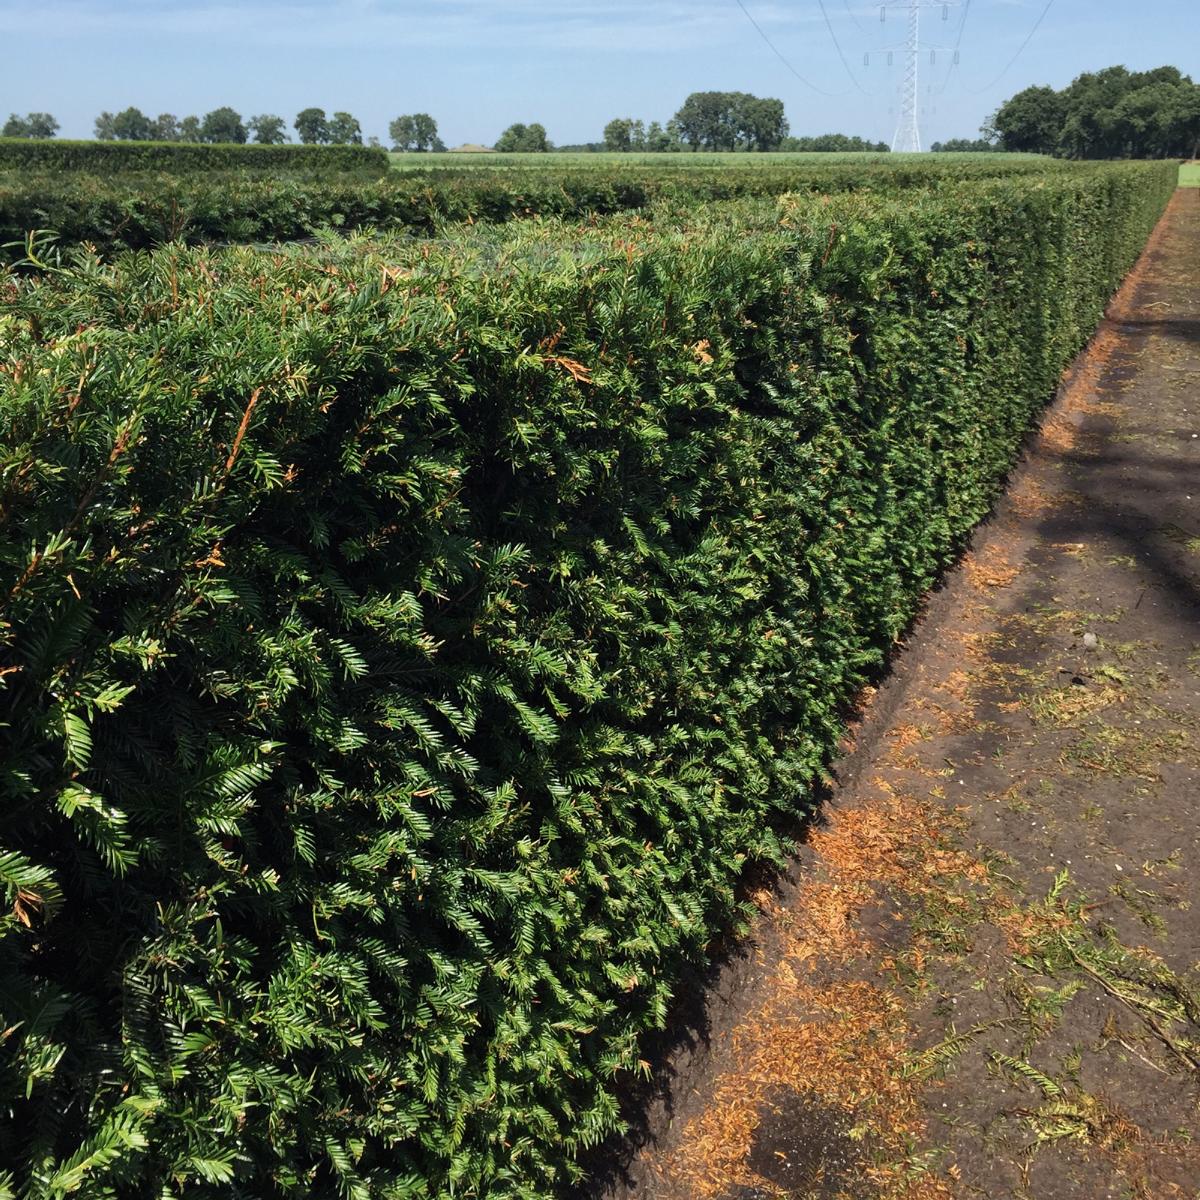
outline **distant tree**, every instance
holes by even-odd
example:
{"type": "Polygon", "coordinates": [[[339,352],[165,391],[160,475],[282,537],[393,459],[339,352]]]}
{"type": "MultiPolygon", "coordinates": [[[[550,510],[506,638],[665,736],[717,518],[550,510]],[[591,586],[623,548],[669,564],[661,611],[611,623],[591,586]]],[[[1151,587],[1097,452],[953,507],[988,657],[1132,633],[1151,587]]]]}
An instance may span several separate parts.
{"type": "Polygon", "coordinates": [[[294,126],[302,143],[307,144],[320,144],[329,142],[329,126],[324,109],[313,107],[302,110],[295,119],[294,126]]]}
{"type": "Polygon", "coordinates": [[[738,145],[754,151],[771,151],[777,149],[788,133],[788,125],[782,100],[770,98],[759,98],[746,94],[735,93],[736,99],[733,109],[738,145]]]}
{"type": "Polygon", "coordinates": [[[930,148],[933,153],[971,153],[996,152],[1001,149],[994,141],[983,138],[975,139],[955,138],[940,142],[934,142],[930,148]]]}
{"type": "Polygon", "coordinates": [[[201,124],[201,138],[205,143],[224,144],[234,143],[243,145],[247,140],[247,129],[239,113],[229,106],[223,106],[206,114],[201,124]]]}
{"type": "Polygon", "coordinates": [[[115,120],[114,115],[110,112],[104,111],[94,121],[94,134],[96,139],[102,141],[114,140],[116,136],[113,128],[115,120]]]}
{"type": "Polygon", "coordinates": [[[673,119],[681,140],[694,151],[705,149],[716,149],[723,140],[721,128],[723,111],[727,108],[726,93],[710,92],[691,93],[673,119]]]}
{"type": "Polygon", "coordinates": [[[494,148],[497,152],[515,152],[519,150],[526,134],[527,127],[522,123],[516,123],[507,128],[496,141],[494,148]]]}
{"type": "Polygon", "coordinates": [[[428,151],[441,151],[446,149],[439,136],[437,121],[429,113],[416,113],[413,117],[417,143],[420,149],[428,151]]]}
{"type": "Polygon", "coordinates": [[[1008,151],[1032,153],[1053,154],[1058,149],[1066,114],[1066,107],[1063,97],[1049,87],[1029,87],[1018,93],[1000,107],[991,119],[991,123],[999,137],[1002,148],[1008,151]]]}
{"type": "Polygon", "coordinates": [[[1200,141],[1200,87],[1186,87],[1177,82],[1158,80],[1133,89],[1124,95],[1111,111],[1116,138],[1125,148],[1125,152],[1136,157],[1162,158],[1171,157],[1194,157],[1200,141]]]}
{"type": "Polygon", "coordinates": [[[833,133],[816,136],[786,137],[777,148],[787,152],[831,152],[882,153],[891,151],[889,145],[884,142],[871,142],[859,137],[833,133]]]}
{"type": "Polygon", "coordinates": [[[633,121],[629,118],[615,118],[606,125],[603,132],[605,150],[616,152],[627,152],[633,149],[632,136],[633,121]]]}
{"type": "Polygon", "coordinates": [[[10,117],[0,132],[0,136],[35,139],[44,139],[53,138],[59,130],[59,123],[50,113],[32,112],[23,118],[14,113],[10,117]]]}
{"type": "Polygon", "coordinates": [[[744,92],[698,92],[690,94],[672,121],[681,140],[693,150],[726,151],[743,150],[768,151],[777,149],[789,132],[782,100],[773,98],[760,98],[744,92]]]}
{"type": "Polygon", "coordinates": [[[56,136],[60,128],[59,123],[52,114],[41,112],[28,113],[28,120],[31,138],[48,139],[56,136]]]}
{"type": "Polygon", "coordinates": [[[200,119],[194,115],[185,117],[180,123],[179,130],[179,140],[183,142],[196,143],[203,141],[200,119]]]}
{"type": "MultiPolygon", "coordinates": [[[[155,123],[148,117],[135,107],[129,107],[111,118],[111,138],[119,140],[144,141],[154,140],[155,135],[155,123]]],[[[104,139],[100,131],[101,121],[110,114],[101,114],[101,118],[97,120],[97,137],[104,139]]]]}
{"type": "Polygon", "coordinates": [[[389,122],[389,134],[394,150],[403,152],[416,149],[416,133],[413,115],[402,115],[389,122]]]}
{"type": "Polygon", "coordinates": [[[1186,157],[1200,150],[1200,87],[1176,67],[1166,66],[1135,73],[1120,65],[1082,74],[1060,91],[1047,87],[1030,87],[1004,102],[981,132],[996,136],[1004,150],[1038,152],[1080,159],[1186,157]]]}
{"type": "Polygon", "coordinates": [[[328,141],[335,144],[362,144],[361,126],[357,119],[347,112],[335,112],[327,125],[328,141]]]}
{"type": "Polygon", "coordinates": [[[547,152],[551,147],[544,127],[539,122],[528,125],[517,123],[505,130],[495,144],[495,149],[500,152],[547,152]]]}
{"type": "Polygon", "coordinates": [[[268,114],[261,114],[250,117],[247,123],[247,127],[256,143],[270,145],[284,144],[289,140],[284,119],[276,115],[268,114]]]}
{"type": "MultiPolygon", "coordinates": [[[[1138,79],[1122,65],[1079,76],[1060,93],[1048,88],[1040,90],[1053,96],[1058,115],[1054,143],[1045,148],[1044,153],[1060,153],[1073,158],[1112,158],[1128,156],[1132,151],[1115,112],[1122,99],[1138,87],[1138,79]]],[[[996,116],[997,125],[1007,116],[1006,112],[1020,97],[1014,97],[996,116]]],[[[1003,138],[1007,148],[1010,139],[1006,130],[1003,138]]]]}
{"type": "Polygon", "coordinates": [[[647,129],[645,141],[645,150],[653,152],[665,152],[678,148],[678,139],[668,130],[663,128],[659,121],[652,121],[647,129]]]}
{"type": "MultiPolygon", "coordinates": [[[[648,136],[643,120],[628,118],[617,118],[607,124],[604,131],[604,146],[606,150],[622,152],[635,151],[642,151],[648,148],[648,136]]],[[[661,134],[661,126],[656,122],[651,126],[661,134]]]]}
{"type": "Polygon", "coordinates": [[[178,141],[180,136],[178,119],[172,114],[168,113],[162,113],[153,121],[154,131],[153,136],[156,141],[178,141]]]}
{"type": "Polygon", "coordinates": [[[436,120],[426,112],[399,116],[389,124],[389,135],[394,148],[401,151],[418,152],[429,151],[444,148],[438,135],[438,128],[436,120]]]}

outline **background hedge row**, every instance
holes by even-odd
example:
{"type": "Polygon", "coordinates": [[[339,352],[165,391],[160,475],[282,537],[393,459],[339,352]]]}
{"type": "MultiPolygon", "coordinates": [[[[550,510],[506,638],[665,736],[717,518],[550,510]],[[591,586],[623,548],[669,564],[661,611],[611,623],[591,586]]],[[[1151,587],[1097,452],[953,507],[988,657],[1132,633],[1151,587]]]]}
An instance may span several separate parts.
{"type": "Polygon", "coordinates": [[[385,174],[391,169],[386,150],[358,145],[315,145],[199,144],[172,142],[80,141],[47,139],[0,139],[0,170],[55,172],[87,172],[106,177],[117,173],[154,171],[187,174],[219,171],[385,174]]]}
{"type": "MultiPolygon", "coordinates": [[[[1001,163],[998,155],[948,164],[932,159],[825,166],[682,168],[637,167],[608,169],[560,167],[524,169],[408,172],[381,179],[201,174],[187,176],[133,175],[112,177],[8,173],[0,176],[0,247],[10,261],[21,254],[20,244],[31,229],[51,230],[65,243],[89,241],[102,250],[151,247],[167,241],[268,242],[307,238],[322,227],[404,229],[425,235],[445,222],[506,220],[531,216],[573,218],[631,210],[664,200],[686,205],[708,200],[777,195],[787,192],[891,191],[1033,172],[1046,160],[1024,159],[1001,163]]],[[[326,152],[330,147],[282,147],[326,152]]]]}
{"type": "Polygon", "coordinates": [[[681,969],[737,916],[734,887],[748,860],[777,858],[839,736],[843,706],[881,662],[932,580],[991,502],[1020,441],[1164,207],[1175,168],[1140,164],[903,194],[747,201],[699,209],[687,220],[480,228],[442,245],[356,242],[284,253],[180,248],[0,277],[0,800],[0,1191],[28,1197],[541,1197],[572,1179],[579,1151],[616,1127],[615,1082],[639,1068],[639,1039],[664,1021],[681,969]]]}

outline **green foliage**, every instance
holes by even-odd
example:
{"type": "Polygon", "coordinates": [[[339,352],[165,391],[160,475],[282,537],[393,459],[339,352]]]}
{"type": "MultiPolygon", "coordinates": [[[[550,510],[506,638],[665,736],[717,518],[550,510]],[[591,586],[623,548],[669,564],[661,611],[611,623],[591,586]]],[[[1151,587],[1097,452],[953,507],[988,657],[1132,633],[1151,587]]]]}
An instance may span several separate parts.
{"type": "Polygon", "coordinates": [[[172,246],[103,263],[84,253],[0,274],[0,1004],[0,1182],[23,1197],[546,1197],[575,1176],[579,1154],[618,1125],[614,1084],[638,1065],[640,1038],[664,1022],[681,969],[739,915],[734,886],[750,860],[777,860],[840,735],[845,705],[900,636],[932,580],[990,504],[1032,420],[1138,251],[1175,184],[1171,168],[1128,164],[897,193],[747,200],[576,226],[544,221],[460,231],[435,243],[343,241],[276,252],[172,246]]]}
{"type": "Polygon", "coordinates": [[[317,107],[309,107],[297,114],[294,124],[301,142],[305,144],[323,144],[329,141],[329,124],[324,110],[317,107]]]}
{"type": "Polygon", "coordinates": [[[539,123],[526,124],[516,123],[506,129],[496,141],[495,150],[502,153],[545,153],[551,149],[544,126],[539,123]]]}
{"type": "MultiPolygon", "coordinates": [[[[182,175],[232,171],[268,173],[344,174],[352,173],[383,175],[389,169],[385,151],[361,146],[232,145],[206,145],[187,142],[101,142],[58,140],[0,140],[0,171],[94,173],[101,176],[150,171],[182,175]]],[[[89,186],[88,182],[66,181],[64,187],[89,186]]],[[[116,189],[124,186],[119,179],[111,181],[116,189]]]]}
{"type": "Polygon", "coordinates": [[[269,145],[282,145],[288,141],[285,121],[281,117],[271,114],[259,114],[251,117],[247,123],[248,130],[253,136],[254,143],[269,145]]]}
{"type": "MultiPolygon", "coordinates": [[[[565,167],[406,172],[373,181],[341,177],[261,177],[248,170],[235,177],[214,173],[106,178],[48,175],[0,175],[0,248],[0,256],[18,257],[31,230],[53,231],[63,243],[88,241],[103,249],[150,247],[170,240],[260,242],[306,238],[323,228],[398,228],[430,233],[447,221],[504,221],[516,218],[556,216],[570,218],[644,208],[662,200],[685,206],[704,200],[777,195],[790,191],[884,191],[1045,169],[1039,160],[999,160],[993,160],[872,162],[719,168],[632,166],[620,170],[565,167]]],[[[327,163],[332,170],[350,148],[230,146],[230,161],[256,162],[327,163]]],[[[380,151],[354,148],[349,162],[377,163],[380,151]]],[[[202,162],[209,148],[167,147],[168,151],[197,151],[202,162]]],[[[7,147],[24,143],[0,143],[0,161],[7,147]]]]}
{"type": "MultiPolygon", "coordinates": [[[[890,153],[890,145],[885,142],[870,142],[860,137],[834,133],[815,136],[785,137],[780,144],[779,149],[786,152],[853,153],[890,153]]],[[[969,150],[973,147],[962,147],[969,150]]]]}
{"type": "Polygon", "coordinates": [[[993,141],[983,138],[974,139],[960,138],[954,138],[941,142],[934,142],[930,148],[933,153],[984,153],[1001,152],[1002,148],[993,141]]]}
{"type": "Polygon", "coordinates": [[[200,134],[202,141],[209,144],[245,144],[248,136],[247,129],[239,113],[231,107],[225,105],[206,114],[201,123],[200,134]]]}
{"type": "Polygon", "coordinates": [[[432,116],[426,113],[418,113],[398,116],[389,125],[389,135],[394,149],[403,152],[443,152],[446,148],[439,137],[437,122],[432,116]]]}
{"type": "Polygon", "coordinates": [[[57,120],[50,113],[32,112],[23,117],[13,112],[0,131],[0,137],[7,138],[50,139],[54,138],[60,126],[57,120]]]}
{"type": "Polygon", "coordinates": [[[1079,76],[1060,92],[1048,87],[1029,87],[1006,101],[993,116],[987,131],[998,133],[1003,149],[1057,154],[1079,159],[1147,158],[1190,158],[1200,152],[1200,86],[1172,66],[1137,73],[1119,65],[1079,76]]]}
{"type": "Polygon", "coordinates": [[[95,133],[98,140],[105,141],[117,140],[136,141],[146,141],[153,140],[158,132],[154,121],[135,107],[131,106],[116,114],[104,111],[95,120],[95,133]]]}
{"type": "Polygon", "coordinates": [[[759,98],[748,93],[707,91],[690,94],[670,123],[677,136],[693,150],[724,151],[746,150],[753,151],[771,151],[779,148],[788,134],[788,124],[781,99],[759,98]]]}
{"type": "Polygon", "coordinates": [[[360,123],[351,113],[339,111],[333,114],[328,123],[328,139],[331,144],[340,145],[362,145],[362,135],[360,123]]]}
{"type": "Polygon", "coordinates": [[[626,153],[636,150],[646,150],[646,133],[644,123],[640,119],[626,118],[615,118],[606,124],[603,133],[603,147],[606,151],[626,153]]]}

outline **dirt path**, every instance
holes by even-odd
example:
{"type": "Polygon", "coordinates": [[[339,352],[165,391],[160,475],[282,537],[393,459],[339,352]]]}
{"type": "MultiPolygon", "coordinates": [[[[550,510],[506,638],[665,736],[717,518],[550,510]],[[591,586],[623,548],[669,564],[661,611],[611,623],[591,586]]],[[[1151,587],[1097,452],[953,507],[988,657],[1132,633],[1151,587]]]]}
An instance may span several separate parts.
{"type": "Polygon", "coordinates": [[[651,1200],[968,1197],[1077,1200],[1200,1197],[1200,825],[1200,191],[1181,191],[1056,405],[998,512],[930,608],[888,683],[868,706],[824,817],[787,881],[754,897],[761,911],[747,953],[725,967],[649,1121],[653,1136],[606,1195],[651,1200]]]}

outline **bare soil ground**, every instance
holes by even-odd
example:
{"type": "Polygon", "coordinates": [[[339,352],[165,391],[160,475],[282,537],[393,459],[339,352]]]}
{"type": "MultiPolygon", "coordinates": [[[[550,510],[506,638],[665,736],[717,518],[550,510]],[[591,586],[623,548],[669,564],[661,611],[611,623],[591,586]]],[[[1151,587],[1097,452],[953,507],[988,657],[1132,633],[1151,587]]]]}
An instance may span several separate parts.
{"type": "Polygon", "coordinates": [[[703,991],[642,1110],[642,1136],[611,1155],[604,1195],[614,1200],[938,1200],[951,1197],[1026,1200],[1165,1200],[1200,1195],[1200,826],[1200,190],[1180,191],[1089,350],[1079,359],[1004,499],[899,656],[893,677],[867,704],[829,802],[787,878],[754,893],[760,914],[752,934],[703,991]]]}

